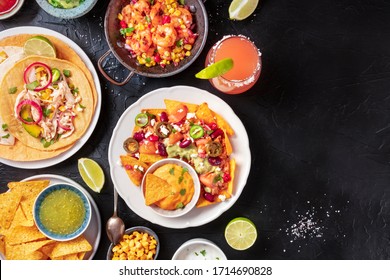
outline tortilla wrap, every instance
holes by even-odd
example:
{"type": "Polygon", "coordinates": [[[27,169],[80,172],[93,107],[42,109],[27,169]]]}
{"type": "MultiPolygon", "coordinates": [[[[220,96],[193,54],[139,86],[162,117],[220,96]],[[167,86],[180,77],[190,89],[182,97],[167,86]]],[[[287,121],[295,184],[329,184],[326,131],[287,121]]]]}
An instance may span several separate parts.
{"type": "MultiPolygon", "coordinates": [[[[25,145],[19,141],[15,140],[15,145],[11,146],[0,145],[0,157],[8,160],[19,161],[34,161],[43,160],[55,157],[72,148],[72,145],[55,150],[38,151],[25,145]]],[[[88,68],[82,60],[74,50],[62,41],[53,36],[43,35],[51,41],[55,48],[57,53],[57,58],[67,60],[80,67],[86,76],[90,84],[93,94],[94,101],[93,104],[95,110],[98,97],[93,77],[88,68]]],[[[13,46],[22,48],[28,39],[39,34],[20,34],[13,36],[7,37],[0,40],[0,47],[6,47],[13,46]]],[[[0,83],[2,79],[2,76],[5,72],[0,71],[0,83]]]]}
{"type": "Polygon", "coordinates": [[[65,147],[72,144],[83,136],[91,121],[94,112],[93,101],[93,95],[88,80],[80,68],[68,61],[54,58],[50,58],[38,56],[28,56],[15,64],[4,76],[0,86],[0,110],[2,119],[8,126],[9,132],[17,139],[25,145],[38,150],[54,150],[65,147]],[[23,74],[26,68],[31,64],[36,62],[40,62],[45,64],[52,68],[60,69],[60,71],[69,70],[71,74],[70,81],[79,91],[79,95],[85,108],[82,112],[78,112],[73,121],[75,126],[75,130],[69,137],[63,138],[61,137],[48,147],[44,147],[39,138],[32,137],[23,127],[22,123],[15,115],[15,103],[19,93],[24,87],[25,83],[23,78],[23,74]],[[15,94],[9,94],[8,90],[16,86],[19,91],[15,94]]]}

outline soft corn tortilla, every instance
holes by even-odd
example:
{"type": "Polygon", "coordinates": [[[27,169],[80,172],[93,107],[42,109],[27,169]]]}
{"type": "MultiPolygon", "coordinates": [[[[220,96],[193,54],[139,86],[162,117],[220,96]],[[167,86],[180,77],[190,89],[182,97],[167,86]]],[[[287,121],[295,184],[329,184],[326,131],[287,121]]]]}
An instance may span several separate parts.
{"type": "MultiPolygon", "coordinates": [[[[25,145],[16,139],[15,145],[11,146],[0,145],[0,157],[8,160],[21,161],[33,161],[49,159],[59,155],[70,149],[74,145],[70,145],[56,150],[41,150],[39,151],[25,145]]],[[[57,53],[57,58],[63,59],[71,62],[79,67],[83,72],[87,78],[93,94],[93,107],[95,111],[98,96],[93,77],[90,71],[83,61],[73,49],[58,38],[47,35],[43,35],[51,41],[55,48],[57,53]]],[[[0,40],[0,47],[23,47],[26,41],[30,38],[40,34],[21,34],[13,36],[7,37],[0,40]]],[[[6,72],[0,72],[0,83],[2,80],[2,75],[6,72]]],[[[1,114],[1,108],[0,110],[0,116],[1,114]]]]}
{"type": "Polygon", "coordinates": [[[80,68],[68,61],[54,58],[49,58],[37,56],[30,56],[17,62],[4,76],[0,86],[0,110],[2,119],[8,126],[9,132],[17,139],[25,145],[38,150],[54,150],[68,146],[72,144],[83,136],[91,121],[94,111],[93,100],[93,96],[91,88],[86,77],[80,68]],[[66,69],[71,71],[71,81],[79,90],[79,95],[82,99],[82,104],[86,107],[83,111],[78,113],[74,120],[75,130],[69,137],[59,139],[47,148],[44,147],[39,138],[32,137],[23,127],[21,121],[16,118],[14,112],[15,104],[18,94],[24,87],[23,73],[26,68],[34,62],[40,62],[45,64],[52,68],[56,68],[61,70],[66,69]],[[8,89],[13,87],[18,87],[18,92],[14,94],[9,94],[8,89]]]}

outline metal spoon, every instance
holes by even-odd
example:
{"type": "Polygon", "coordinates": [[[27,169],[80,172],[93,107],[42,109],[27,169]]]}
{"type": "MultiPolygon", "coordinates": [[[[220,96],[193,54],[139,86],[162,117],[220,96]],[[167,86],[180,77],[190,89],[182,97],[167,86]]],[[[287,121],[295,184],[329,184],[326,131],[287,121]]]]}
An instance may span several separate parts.
{"type": "Polygon", "coordinates": [[[113,244],[117,244],[120,240],[124,234],[125,229],[125,225],[122,219],[117,216],[117,212],[118,194],[115,187],[114,188],[114,212],[112,217],[107,221],[106,226],[106,232],[109,239],[113,244]]]}

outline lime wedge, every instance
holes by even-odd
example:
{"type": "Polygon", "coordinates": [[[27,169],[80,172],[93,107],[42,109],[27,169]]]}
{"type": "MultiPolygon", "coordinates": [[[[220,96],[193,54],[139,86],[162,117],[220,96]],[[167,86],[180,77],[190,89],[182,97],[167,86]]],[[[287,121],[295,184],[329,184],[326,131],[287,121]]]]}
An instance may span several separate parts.
{"type": "Polygon", "coordinates": [[[196,78],[203,79],[209,79],[214,78],[220,76],[224,74],[233,68],[233,60],[230,58],[225,58],[210,65],[199,72],[195,75],[196,78]]]}
{"type": "Polygon", "coordinates": [[[255,242],[257,238],[257,232],[256,227],[253,222],[246,218],[243,217],[239,217],[234,219],[229,222],[225,229],[225,238],[227,242],[233,249],[238,250],[245,250],[251,247],[255,242]]]}
{"type": "Polygon", "coordinates": [[[24,53],[27,55],[36,55],[50,57],[56,57],[56,51],[54,46],[50,41],[50,40],[43,36],[37,35],[39,36],[36,36],[32,37],[25,42],[24,47],[24,53]]]}
{"type": "Polygon", "coordinates": [[[230,5],[229,8],[229,15],[230,19],[235,20],[241,20],[245,19],[251,15],[255,10],[259,2],[259,0],[233,0],[230,5]]]}
{"type": "Polygon", "coordinates": [[[103,187],[105,180],[104,172],[97,162],[91,159],[85,158],[80,158],[78,161],[78,169],[80,174],[82,178],[89,188],[95,192],[100,193],[103,187]]]}

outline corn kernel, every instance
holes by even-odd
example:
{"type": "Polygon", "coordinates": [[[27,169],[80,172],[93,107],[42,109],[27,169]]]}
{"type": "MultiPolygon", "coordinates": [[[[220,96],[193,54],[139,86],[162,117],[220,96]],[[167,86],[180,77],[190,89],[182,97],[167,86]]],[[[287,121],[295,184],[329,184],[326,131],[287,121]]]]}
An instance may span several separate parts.
{"type": "Polygon", "coordinates": [[[191,55],[191,52],[189,51],[188,50],[185,54],[187,57],[191,55]]]}
{"type": "Polygon", "coordinates": [[[185,44],[184,47],[184,49],[188,50],[188,51],[192,49],[192,45],[188,44],[185,44]]]}
{"type": "Polygon", "coordinates": [[[170,8],[168,11],[169,14],[173,14],[175,11],[175,9],[174,8],[170,8]]]}
{"type": "Polygon", "coordinates": [[[119,20],[123,20],[123,15],[120,13],[118,13],[118,18],[119,20]]]}
{"type": "MultiPolygon", "coordinates": [[[[179,10],[175,10],[173,14],[175,16],[179,17],[181,15],[181,11],[179,10]]],[[[176,7],[175,6],[175,8],[176,8],[176,7]]]]}

